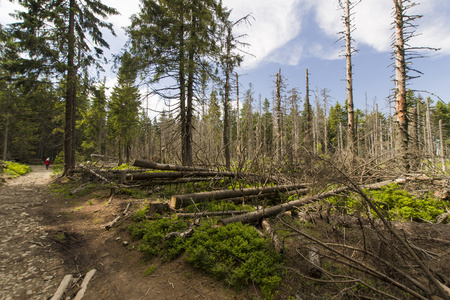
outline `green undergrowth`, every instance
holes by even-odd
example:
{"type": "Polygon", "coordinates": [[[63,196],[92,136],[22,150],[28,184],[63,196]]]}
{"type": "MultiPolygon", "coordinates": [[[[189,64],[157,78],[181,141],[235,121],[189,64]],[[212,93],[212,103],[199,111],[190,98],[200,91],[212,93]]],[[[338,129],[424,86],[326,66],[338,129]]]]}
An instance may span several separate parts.
{"type": "Polygon", "coordinates": [[[30,167],[26,165],[15,162],[7,161],[0,161],[0,163],[4,165],[5,167],[1,172],[11,178],[14,178],[19,176],[24,175],[32,171],[30,167]]]}
{"type": "Polygon", "coordinates": [[[164,261],[175,259],[181,255],[192,265],[205,271],[217,280],[221,280],[226,284],[238,290],[246,287],[250,284],[258,285],[266,299],[272,299],[278,286],[282,279],[282,274],[277,265],[283,264],[283,257],[272,249],[270,240],[260,236],[254,227],[236,223],[221,227],[212,226],[210,222],[203,222],[200,227],[196,227],[191,237],[184,239],[178,236],[165,239],[166,234],[173,232],[180,232],[186,230],[189,225],[188,221],[175,218],[163,218],[151,221],[146,218],[148,206],[133,215],[134,223],[128,228],[134,240],[139,240],[138,248],[147,258],[160,257],[164,261]]]}
{"type": "Polygon", "coordinates": [[[186,212],[191,213],[197,212],[198,210],[203,211],[217,212],[220,211],[231,211],[250,210],[254,210],[254,207],[253,207],[249,205],[244,205],[236,204],[232,202],[218,201],[210,201],[206,202],[202,202],[195,205],[193,204],[185,208],[186,212]]]}
{"type": "MultiPolygon", "coordinates": [[[[382,187],[378,190],[366,191],[376,204],[387,213],[387,218],[394,221],[410,221],[412,220],[420,222],[427,221],[433,221],[436,217],[445,212],[446,207],[450,207],[450,201],[440,200],[428,194],[423,198],[416,197],[407,191],[403,189],[396,183],[382,187]]],[[[355,212],[364,210],[365,205],[355,194],[344,196],[337,196],[331,197],[327,200],[338,211],[350,214],[355,212]]],[[[374,211],[371,211],[372,215],[377,217],[374,211]]]]}

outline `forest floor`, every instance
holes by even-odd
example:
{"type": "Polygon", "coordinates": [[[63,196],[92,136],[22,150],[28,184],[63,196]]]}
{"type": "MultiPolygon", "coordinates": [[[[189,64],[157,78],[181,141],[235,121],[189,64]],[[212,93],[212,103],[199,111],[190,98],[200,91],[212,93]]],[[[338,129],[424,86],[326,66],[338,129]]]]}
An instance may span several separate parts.
{"type": "MultiPolygon", "coordinates": [[[[115,196],[109,204],[110,191],[106,189],[95,189],[84,195],[80,193],[68,199],[58,196],[50,190],[52,182],[65,183],[63,178],[51,178],[51,171],[42,166],[32,166],[33,172],[19,178],[6,180],[0,187],[0,299],[50,299],[57,289],[64,276],[70,274],[79,279],[65,295],[72,297],[77,293],[83,276],[91,269],[98,270],[89,283],[84,299],[245,299],[263,299],[260,290],[252,285],[242,291],[236,291],[213,279],[202,271],[192,267],[181,257],[169,262],[161,262],[157,258],[147,262],[137,248],[137,242],[132,241],[127,228],[131,223],[132,212],[140,207],[142,200],[129,198],[125,195],[115,196]],[[131,212],[109,231],[104,227],[123,211],[129,203],[131,212]],[[150,266],[156,267],[154,271],[147,275],[150,266]]],[[[435,269],[449,277],[450,255],[448,248],[450,237],[450,225],[438,224],[397,223],[396,228],[412,239],[417,246],[442,254],[430,263],[435,269]]],[[[278,290],[277,299],[329,299],[331,295],[342,294],[335,299],[346,299],[345,290],[334,284],[306,284],[303,277],[294,272],[285,278],[278,290]]],[[[344,236],[345,241],[360,243],[361,239],[352,229],[339,226],[330,226],[319,216],[308,228],[332,243],[340,236],[344,236]]],[[[298,270],[307,269],[297,251],[309,243],[303,239],[295,238],[288,242],[289,249],[286,253],[287,267],[298,270]]],[[[380,288],[387,287],[380,282],[380,288]]]]}
{"type": "Polygon", "coordinates": [[[128,233],[124,227],[114,229],[107,231],[104,226],[114,218],[113,214],[124,203],[112,203],[107,206],[108,194],[92,199],[80,197],[70,199],[56,199],[48,189],[52,181],[51,170],[46,170],[44,166],[32,166],[33,172],[19,178],[7,180],[0,188],[0,299],[50,299],[56,291],[65,274],[72,274],[75,278],[83,276],[91,269],[98,270],[89,283],[84,299],[249,299],[255,291],[237,292],[215,281],[200,271],[192,268],[181,258],[164,264],[152,261],[156,268],[150,276],[143,275],[150,266],[143,259],[142,254],[135,250],[128,233]]]}

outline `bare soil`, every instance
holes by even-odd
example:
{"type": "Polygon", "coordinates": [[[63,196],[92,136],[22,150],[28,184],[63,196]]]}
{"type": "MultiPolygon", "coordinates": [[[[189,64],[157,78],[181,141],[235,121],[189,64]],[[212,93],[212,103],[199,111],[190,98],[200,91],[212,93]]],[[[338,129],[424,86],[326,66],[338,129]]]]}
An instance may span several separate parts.
{"type": "MultiPolygon", "coordinates": [[[[125,209],[126,203],[134,200],[114,199],[106,206],[109,196],[108,191],[99,191],[92,197],[75,197],[71,199],[56,199],[50,192],[48,186],[52,181],[51,170],[46,170],[44,166],[32,166],[33,172],[19,178],[8,180],[0,188],[0,299],[49,299],[56,291],[65,274],[72,274],[75,278],[83,276],[91,269],[98,270],[89,283],[84,299],[249,299],[258,295],[255,289],[237,292],[210,278],[201,271],[191,268],[182,258],[163,264],[157,260],[145,261],[142,255],[137,251],[126,230],[127,220],[108,232],[104,227],[125,209]],[[150,265],[156,266],[155,271],[149,275],[144,275],[150,265]]],[[[66,296],[73,296],[79,288],[79,281],[66,296]]]]}

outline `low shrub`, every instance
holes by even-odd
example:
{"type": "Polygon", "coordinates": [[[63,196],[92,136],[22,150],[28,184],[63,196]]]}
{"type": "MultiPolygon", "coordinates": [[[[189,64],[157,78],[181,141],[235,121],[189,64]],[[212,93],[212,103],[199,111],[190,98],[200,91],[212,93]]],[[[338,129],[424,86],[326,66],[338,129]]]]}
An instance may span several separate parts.
{"type": "Polygon", "coordinates": [[[24,175],[32,171],[30,167],[26,165],[15,162],[5,161],[1,161],[0,163],[1,163],[6,166],[3,170],[3,173],[9,175],[7,176],[13,178],[19,176],[24,175]]]}
{"type": "Polygon", "coordinates": [[[254,227],[236,223],[225,226],[216,228],[209,226],[204,226],[196,230],[191,238],[186,241],[186,250],[185,254],[187,261],[191,263],[196,267],[203,269],[217,279],[222,279],[231,286],[238,289],[244,287],[253,282],[259,285],[266,299],[272,298],[275,289],[281,281],[281,274],[276,265],[282,263],[282,257],[271,248],[269,240],[261,237],[254,227]]]}

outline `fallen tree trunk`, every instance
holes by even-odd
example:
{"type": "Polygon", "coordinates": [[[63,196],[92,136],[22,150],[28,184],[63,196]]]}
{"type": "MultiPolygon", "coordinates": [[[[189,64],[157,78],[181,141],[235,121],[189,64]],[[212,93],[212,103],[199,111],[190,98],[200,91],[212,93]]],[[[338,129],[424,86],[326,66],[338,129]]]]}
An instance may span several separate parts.
{"type": "Polygon", "coordinates": [[[203,217],[216,216],[225,215],[244,214],[250,212],[250,210],[240,210],[238,211],[220,211],[208,212],[208,211],[193,213],[177,213],[177,217],[180,218],[192,218],[203,217]]]}
{"type": "Polygon", "coordinates": [[[87,167],[82,164],[80,164],[80,167],[85,170],[89,172],[91,174],[95,176],[103,181],[108,182],[109,184],[110,180],[99,174],[91,169],[87,167]]]}
{"type": "Polygon", "coordinates": [[[215,176],[228,177],[234,177],[237,175],[232,172],[227,172],[205,171],[192,171],[188,172],[161,172],[143,173],[129,174],[125,177],[129,181],[143,180],[162,179],[172,179],[192,177],[211,177],[215,176]]]}
{"type": "Polygon", "coordinates": [[[261,223],[262,228],[268,233],[274,245],[275,250],[279,253],[283,252],[284,248],[284,246],[283,244],[276,233],[271,227],[270,222],[269,224],[268,220],[264,219],[261,223]]]}
{"type": "Polygon", "coordinates": [[[241,172],[228,172],[202,168],[191,166],[185,166],[169,164],[162,164],[144,160],[135,159],[132,161],[132,165],[137,167],[153,169],[158,170],[175,171],[186,172],[207,172],[214,173],[214,175],[231,177],[231,176],[238,177],[245,177],[250,176],[248,177],[257,178],[266,181],[266,180],[271,181],[270,179],[260,175],[251,173],[241,172]],[[228,173],[230,175],[224,175],[228,173]]]}
{"type": "MultiPolygon", "coordinates": [[[[247,214],[241,215],[219,220],[217,224],[223,226],[228,224],[237,222],[248,223],[256,221],[262,218],[273,216],[286,211],[294,209],[294,208],[308,204],[318,200],[333,196],[339,193],[349,190],[349,187],[343,187],[336,189],[317,195],[303,198],[285,203],[267,208],[260,210],[251,212],[247,214]]],[[[390,180],[383,182],[372,184],[362,186],[363,189],[379,189],[380,187],[394,182],[390,180]]],[[[172,199],[173,202],[173,196],[172,199]]]]}
{"type": "Polygon", "coordinates": [[[51,300],[59,300],[63,297],[65,292],[69,286],[72,280],[73,276],[69,274],[70,275],[65,275],[53,297],[52,296],[51,300]]]}
{"type": "Polygon", "coordinates": [[[81,285],[81,288],[76,295],[74,299],[75,300],[81,300],[83,297],[87,289],[87,286],[89,282],[96,272],[96,269],[92,269],[86,274],[84,279],[81,285]]]}
{"type": "Polygon", "coordinates": [[[170,204],[171,207],[177,209],[189,204],[193,201],[202,201],[232,198],[243,196],[250,196],[255,195],[272,193],[280,191],[281,192],[304,188],[306,184],[299,184],[297,185],[287,185],[266,187],[254,188],[250,188],[239,190],[224,190],[208,192],[187,194],[185,195],[176,195],[172,196],[170,204]]]}
{"type": "Polygon", "coordinates": [[[136,159],[135,158],[132,162],[132,166],[160,170],[182,171],[211,171],[209,170],[190,166],[186,166],[167,164],[162,164],[144,160],[136,159]]]}
{"type": "Polygon", "coordinates": [[[117,216],[116,217],[116,218],[105,226],[105,229],[108,230],[112,228],[119,220],[122,217],[119,215],[117,216]]]}

